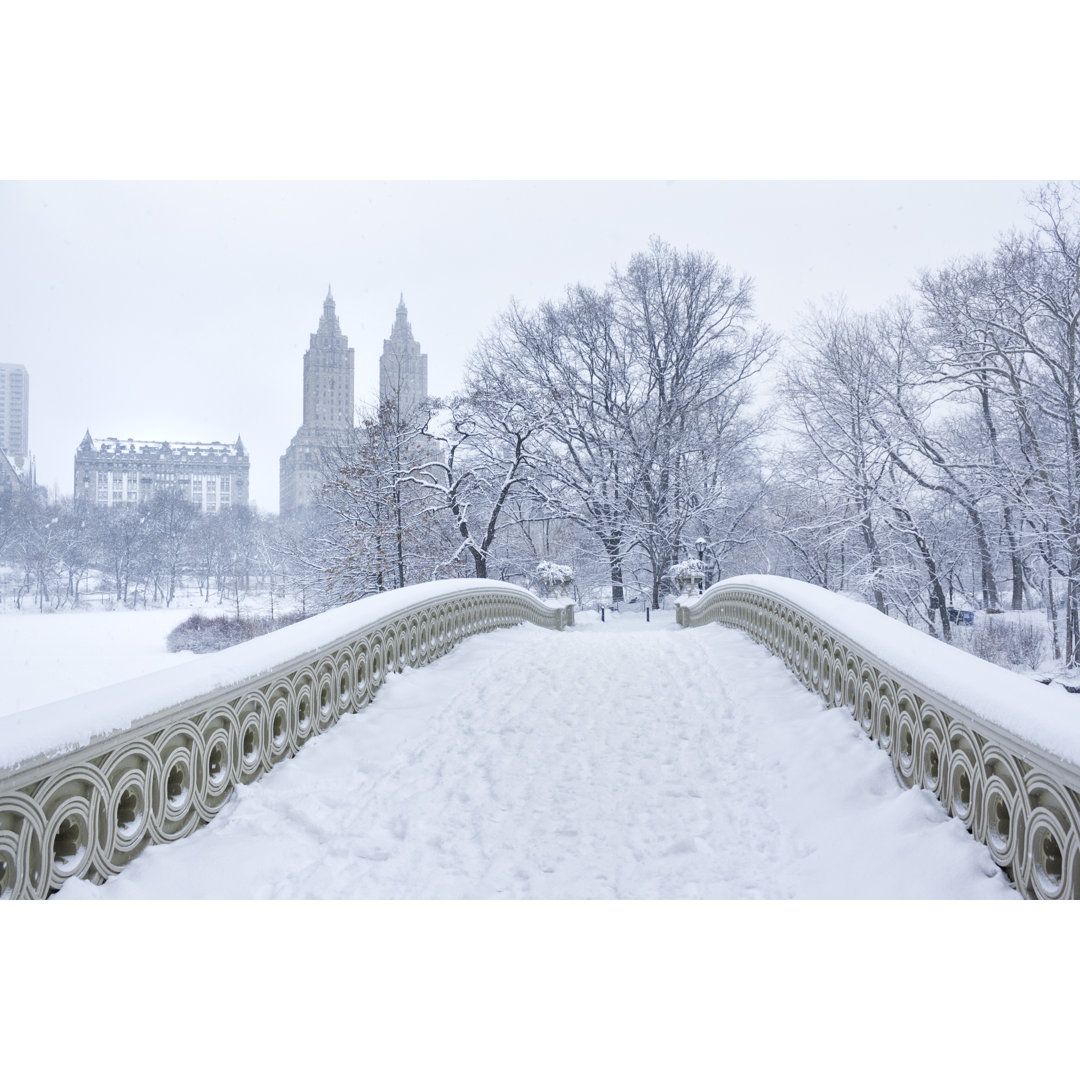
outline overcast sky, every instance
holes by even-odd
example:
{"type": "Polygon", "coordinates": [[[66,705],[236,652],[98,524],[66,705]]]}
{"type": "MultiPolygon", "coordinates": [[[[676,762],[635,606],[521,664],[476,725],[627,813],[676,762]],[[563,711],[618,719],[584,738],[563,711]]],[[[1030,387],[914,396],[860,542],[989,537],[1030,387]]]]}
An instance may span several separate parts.
{"type": "Polygon", "coordinates": [[[0,357],[30,370],[30,443],[42,484],[72,494],[74,451],[83,434],[147,439],[244,441],[251,456],[251,496],[261,510],[278,510],[278,461],[302,419],[302,359],[331,285],[342,329],[355,349],[358,405],[376,393],[379,356],[403,292],[414,334],[429,357],[429,390],[442,396],[457,389],[468,354],[513,297],[528,304],[556,295],[571,281],[599,285],[655,234],[679,247],[707,250],[756,282],[757,310],[777,331],[790,332],[807,304],[843,292],[853,307],[873,307],[906,290],[917,270],[990,248],[998,233],[1026,222],[1025,192],[1036,182],[702,182],[126,183],[65,181],[0,183],[0,296],[0,357]]]}

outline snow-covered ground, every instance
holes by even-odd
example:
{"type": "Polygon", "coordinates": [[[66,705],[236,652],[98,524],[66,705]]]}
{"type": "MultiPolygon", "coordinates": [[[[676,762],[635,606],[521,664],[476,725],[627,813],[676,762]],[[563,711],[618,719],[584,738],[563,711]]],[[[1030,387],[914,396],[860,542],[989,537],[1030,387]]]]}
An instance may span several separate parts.
{"type": "Polygon", "coordinates": [[[169,653],[165,645],[168,633],[192,614],[189,609],[167,609],[59,612],[40,614],[32,610],[0,616],[0,716],[56,701],[147,673],[187,662],[194,657],[191,652],[169,653]]]}
{"type": "MultiPolygon", "coordinates": [[[[0,717],[185,663],[196,656],[190,650],[171,654],[165,645],[169,632],[196,612],[208,618],[236,615],[234,604],[204,601],[195,590],[180,591],[171,607],[131,609],[87,601],[81,608],[39,612],[29,604],[19,611],[11,603],[0,606],[0,717]]],[[[269,594],[253,592],[243,598],[240,611],[244,617],[267,616],[272,609],[269,594]]],[[[297,609],[293,601],[276,598],[272,606],[277,616],[297,609]]]]}
{"type": "Polygon", "coordinates": [[[842,710],[828,710],[793,679],[781,662],[739,633],[714,626],[680,632],[667,612],[647,625],[640,615],[579,615],[579,626],[561,633],[525,626],[472,638],[430,667],[390,678],[371,707],[343,721],[255,784],[242,789],[211,824],[180,842],[146,850],[124,873],[100,886],[71,881],[59,898],[493,898],[1016,897],[982,847],[927,793],[899,790],[889,763],[842,710]]]}

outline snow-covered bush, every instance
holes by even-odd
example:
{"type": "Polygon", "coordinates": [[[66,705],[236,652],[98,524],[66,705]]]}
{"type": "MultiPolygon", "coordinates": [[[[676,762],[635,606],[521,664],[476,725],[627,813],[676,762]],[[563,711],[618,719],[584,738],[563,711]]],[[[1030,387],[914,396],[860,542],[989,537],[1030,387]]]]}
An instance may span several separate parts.
{"type": "Polygon", "coordinates": [[[980,618],[969,634],[957,636],[957,644],[980,658],[1007,668],[1024,667],[1037,670],[1047,653],[1046,630],[1042,623],[991,616],[980,618]]]}
{"type": "Polygon", "coordinates": [[[215,652],[302,620],[305,616],[299,612],[271,619],[266,617],[254,617],[237,619],[224,616],[208,617],[196,612],[170,632],[167,638],[167,647],[170,652],[175,652],[188,650],[197,653],[215,652]]]}
{"type": "Polygon", "coordinates": [[[572,568],[568,566],[547,561],[541,561],[536,568],[537,581],[546,596],[556,596],[565,595],[567,589],[573,584],[574,578],[572,568]]]}

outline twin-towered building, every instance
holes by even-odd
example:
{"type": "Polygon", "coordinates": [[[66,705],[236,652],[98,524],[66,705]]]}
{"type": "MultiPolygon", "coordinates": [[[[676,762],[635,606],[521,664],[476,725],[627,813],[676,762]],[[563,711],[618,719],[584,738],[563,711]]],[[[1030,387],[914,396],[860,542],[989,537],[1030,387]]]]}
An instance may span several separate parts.
{"type": "MultiPolygon", "coordinates": [[[[310,346],[304,357],[303,382],[304,399],[303,422],[280,461],[280,512],[285,515],[313,504],[325,479],[326,463],[355,425],[354,384],[354,353],[340,327],[332,293],[328,290],[318,328],[310,337],[310,346]]],[[[385,340],[380,362],[380,400],[395,403],[399,417],[415,410],[427,396],[427,357],[414,339],[402,296],[398,305],[390,338],[385,340]]]]}

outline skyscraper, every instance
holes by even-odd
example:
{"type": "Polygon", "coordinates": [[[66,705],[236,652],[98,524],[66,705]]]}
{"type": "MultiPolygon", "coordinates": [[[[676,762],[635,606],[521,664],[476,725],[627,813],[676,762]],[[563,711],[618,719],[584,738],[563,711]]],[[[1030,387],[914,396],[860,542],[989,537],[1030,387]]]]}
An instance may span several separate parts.
{"type": "Polygon", "coordinates": [[[304,355],[303,380],[303,422],[280,461],[280,513],[285,514],[313,504],[315,495],[323,482],[325,456],[341,441],[343,433],[352,429],[354,405],[354,352],[340,328],[331,291],[328,289],[317,331],[310,336],[310,347],[304,355]]]}
{"type": "Polygon", "coordinates": [[[427,380],[427,355],[421,353],[419,344],[413,337],[402,294],[389,340],[385,338],[383,352],[380,361],[380,402],[392,401],[396,403],[399,416],[404,416],[415,410],[428,395],[427,380]]]}
{"type": "Polygon", "coordinates": [[[0,364],[0,448],[19,465],[28,456],[29,378],[27,370],[23,365],[11,364],[0,364]]]}

